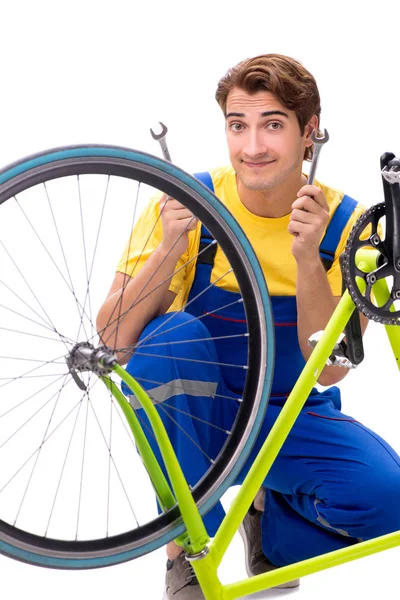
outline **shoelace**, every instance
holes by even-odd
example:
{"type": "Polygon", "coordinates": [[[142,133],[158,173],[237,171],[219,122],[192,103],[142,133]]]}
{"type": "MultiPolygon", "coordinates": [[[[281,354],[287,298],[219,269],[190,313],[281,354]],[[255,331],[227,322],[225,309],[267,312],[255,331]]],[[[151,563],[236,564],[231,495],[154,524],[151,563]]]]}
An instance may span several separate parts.
{"type": "Polygon", "coordinates": [[[184,558],[185,562],[186,560],[187,565],[185,568],[185,572],[188,572],[187,578],[186,578],[190,585],[191,584],[197,584],[198,582],[197,578],[194,571],[193,567],[190,561],[185,557],[184,558]]]}

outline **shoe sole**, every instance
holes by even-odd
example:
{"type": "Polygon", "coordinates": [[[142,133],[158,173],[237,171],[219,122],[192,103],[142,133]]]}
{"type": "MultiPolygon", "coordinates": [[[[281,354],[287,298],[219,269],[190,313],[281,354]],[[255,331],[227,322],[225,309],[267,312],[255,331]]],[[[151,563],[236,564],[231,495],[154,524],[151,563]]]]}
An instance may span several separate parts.
{"type": "MultiPolygon", "coordinates": [[[[240,524],[238,532],[242,539],[244,545],[245,557],[245,566],[247,574],[249,578],[255,576],[255,575],[251,570],[248,558],[249,556],[249,550],[247,538],[244,528],[243,524],[240,524]]],[[[300,583],[299,579],[291,581],[275,586],[270,589],[291,589],[299,587],[300,583]]]]}

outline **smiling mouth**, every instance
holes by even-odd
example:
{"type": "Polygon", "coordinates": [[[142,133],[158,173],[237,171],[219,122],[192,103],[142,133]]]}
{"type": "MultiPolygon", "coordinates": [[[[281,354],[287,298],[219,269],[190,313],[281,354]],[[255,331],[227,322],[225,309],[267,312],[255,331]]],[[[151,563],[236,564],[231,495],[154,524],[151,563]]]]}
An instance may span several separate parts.
{"type": "Polygon", "coordinates": [[[275,160],[271,161],[262,161],[258,162],[246,161],[242,161],[245,165],[251,168],[254,167],[261,167],[269,165],[275,162],[275,160]]]}

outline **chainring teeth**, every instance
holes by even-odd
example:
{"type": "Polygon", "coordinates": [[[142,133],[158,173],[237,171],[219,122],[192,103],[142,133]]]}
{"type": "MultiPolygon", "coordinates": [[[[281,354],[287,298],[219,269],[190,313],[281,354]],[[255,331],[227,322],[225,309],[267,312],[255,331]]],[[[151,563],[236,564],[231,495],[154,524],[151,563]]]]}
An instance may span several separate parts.
{"type": "MultiPolygon", "coordinates": [[[[361,293],[356,283],[356,277],[363,277],[367,274],[362,273],[355,265],[355,256],[358,248],[367,245],[359,238],[368,225],[376,226],[376,230],[380,219],[385,213],[385,203],[380,203],[373,206],[364,213],[357,221],[354,225],[347,240],[343,258],[343,276],[345,283],[350,295],[358,310],[369,319],[385,325],[400,325],[400,310],[393,313],[388,310],[375,306],[370,300],[361,293]]],[[[375,247],[378,251],[380,247],[375,247]]]]}

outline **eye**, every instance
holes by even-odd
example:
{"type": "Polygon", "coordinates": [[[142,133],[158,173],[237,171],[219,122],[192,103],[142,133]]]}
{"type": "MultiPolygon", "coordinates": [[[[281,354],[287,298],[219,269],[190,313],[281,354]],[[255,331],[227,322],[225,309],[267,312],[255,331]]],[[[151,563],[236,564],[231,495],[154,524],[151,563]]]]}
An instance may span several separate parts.
{"type": "Polygon", "coordinates": [[[241,123],[236,122],[229,124],[229,128],[234,132],[238,132],[242,131],[244,127],[241,123]]]}
{"type": "Polygon", "coordinates": [[[282,128],[282,124],[278,122],[271,122],[267,124],[267,127],[273,130],[278,130],[282,128]]]}

